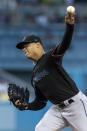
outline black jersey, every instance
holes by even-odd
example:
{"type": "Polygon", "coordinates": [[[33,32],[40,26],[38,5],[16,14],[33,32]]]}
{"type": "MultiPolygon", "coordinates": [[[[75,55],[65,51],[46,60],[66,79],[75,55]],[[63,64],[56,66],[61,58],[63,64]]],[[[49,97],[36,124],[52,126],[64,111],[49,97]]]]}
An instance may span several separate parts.
{"type": "Polygon", "coordinates": [[[36,98],[33,102],[29,104],[29,108],[31,108],[33,110],[37,110],[43,108],[48,100],[52,102],[54,104],[59,104],[65,100],[66,100],[75,95],[79,92],[79,91],[75,83],[66,72],[63,67],[62,64],[62,60],[65,52],[68,48],[70,44],[72,37],[72,36],[74,25],[67,25],[66,31],[63,39],[61,43],[54,49],[44,54],[38,61],[33,70],[32,77],[32,86],[33,86],[35,90],[36,98]]]}

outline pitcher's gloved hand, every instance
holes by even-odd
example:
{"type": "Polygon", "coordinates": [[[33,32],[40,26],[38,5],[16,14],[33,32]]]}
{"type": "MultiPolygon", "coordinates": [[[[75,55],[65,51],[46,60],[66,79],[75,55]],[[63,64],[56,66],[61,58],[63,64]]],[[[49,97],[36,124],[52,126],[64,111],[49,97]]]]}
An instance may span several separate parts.
{"type": "Polygon", "coordinates": [[[8,88],[8,92],[9,100],[10,101],[12,102],[14,106],[20,110],[27,110],[28,108],[29,94],[29,90],[26,88],[21,88],[15,84],[9,84],[8,88]]]}

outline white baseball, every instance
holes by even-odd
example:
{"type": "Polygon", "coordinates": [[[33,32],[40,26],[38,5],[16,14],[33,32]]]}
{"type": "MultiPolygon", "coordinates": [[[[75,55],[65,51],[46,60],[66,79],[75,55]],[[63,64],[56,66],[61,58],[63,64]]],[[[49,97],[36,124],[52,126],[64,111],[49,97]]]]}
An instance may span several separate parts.
{"type": "Polygon", "coordinates": [[[75,8],[72,6],[68,6],[67,9],[68,14],[69,13],[73,13],[74,15],[75,11],[75,8]]]}

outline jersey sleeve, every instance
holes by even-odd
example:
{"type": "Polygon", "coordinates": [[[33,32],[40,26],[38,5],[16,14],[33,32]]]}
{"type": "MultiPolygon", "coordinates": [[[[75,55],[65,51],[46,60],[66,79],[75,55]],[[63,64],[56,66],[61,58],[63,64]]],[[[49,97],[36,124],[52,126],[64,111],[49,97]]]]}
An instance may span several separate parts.
{"type": "Polygon", "coordinates": [[[39,89],[35,88],[34,87],[35,91],[35,96],[36,96],[34,101],[28,104],[28,110],[35,110],[33,111],[39,110],[45,107],[47,102],[47,100],[44,95],[43,95],[39,89]]]}
{"type": "Polygon", "coordinates": [[[60,44],[56,46],[56,48],[52,50],[51,55],[54,56],[63,56],[68,48],[69,48],[72,38],[74,27],[74,25],[66,24],[66,30],[63,38],[61,43],[60,44]]]}

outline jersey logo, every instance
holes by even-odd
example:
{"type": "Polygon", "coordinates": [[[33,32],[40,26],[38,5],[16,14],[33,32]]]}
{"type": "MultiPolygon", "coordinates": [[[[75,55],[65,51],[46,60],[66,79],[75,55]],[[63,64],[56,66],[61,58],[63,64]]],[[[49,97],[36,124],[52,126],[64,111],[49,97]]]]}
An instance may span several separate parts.
{"type": "Polygon", "coordinates": [[[48,71],[44,70],[41,72],[37,72],[33,78],[33,84],[34,86],[36,82],[37,82],[49,74],[48,71]]]}

